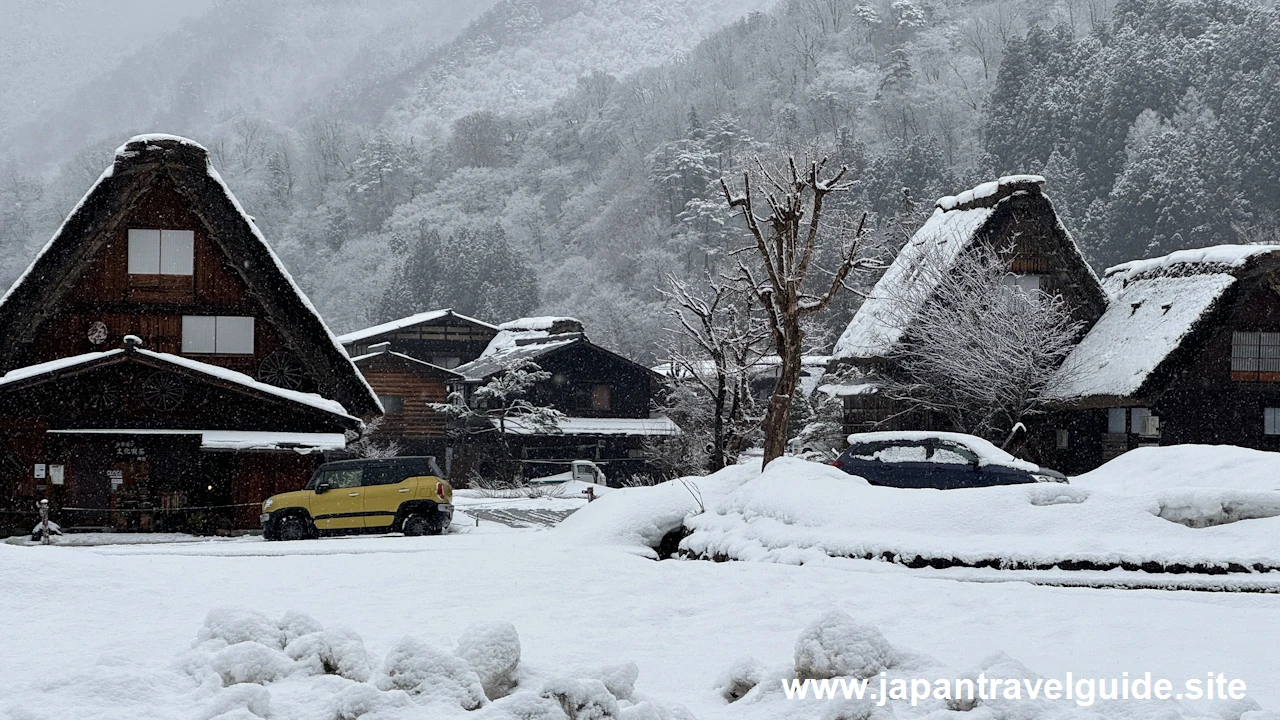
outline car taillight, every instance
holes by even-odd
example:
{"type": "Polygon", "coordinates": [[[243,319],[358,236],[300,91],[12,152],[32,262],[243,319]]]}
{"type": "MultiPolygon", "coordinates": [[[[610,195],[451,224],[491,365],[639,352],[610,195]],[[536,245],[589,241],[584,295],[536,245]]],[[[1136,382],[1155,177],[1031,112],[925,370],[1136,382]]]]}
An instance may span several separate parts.
{"type": "Polygon", "coordinates": [[[445,495],[444,486],[442,482],[437,482],[436,492],[437,496],[441,499],[445,499],[445,495]]]}

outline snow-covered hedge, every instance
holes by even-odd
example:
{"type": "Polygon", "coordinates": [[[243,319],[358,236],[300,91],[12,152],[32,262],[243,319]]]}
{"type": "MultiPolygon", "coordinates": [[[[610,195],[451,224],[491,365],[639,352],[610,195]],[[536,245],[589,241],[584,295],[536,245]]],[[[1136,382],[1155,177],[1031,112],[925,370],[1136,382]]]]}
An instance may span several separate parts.
{"type": "Polygon", "coordinates": [[[786,457],[773,462],[764,472],[740,465],[711,476],[616,493],[577,512],[557,531],[576,541],[629,545],[649,554],[667,532],[682,525],[691,533],[681,541],[681,551],[694,557],[791,563],[822,562],[831,557],[890,560],[915,565],[1021,568],[1213,570],[1241,571],[1280,567],[1280,454],[1217,446],[1179,446],[1136,450],[1068,484],[1046,483],[943,491],[878,487],[829,466],[786,457]],[[685,485],[697,485],[706,511],[702,512],[685,485]]]}

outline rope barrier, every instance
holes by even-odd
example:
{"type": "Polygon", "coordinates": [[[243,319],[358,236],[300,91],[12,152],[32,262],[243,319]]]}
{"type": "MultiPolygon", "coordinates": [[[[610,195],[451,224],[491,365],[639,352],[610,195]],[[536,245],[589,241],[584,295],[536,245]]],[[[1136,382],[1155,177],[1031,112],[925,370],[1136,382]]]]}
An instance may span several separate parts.
{"type": "Polygon", "coordinates": [[[171,512],[189,510],[219,509],[260,506],[262,503],[242,503],[240,504],[197,506],[171,507],[137,508],[89,508],[67,507],[58,508],[59,511],[106,512],[171,512]]]}

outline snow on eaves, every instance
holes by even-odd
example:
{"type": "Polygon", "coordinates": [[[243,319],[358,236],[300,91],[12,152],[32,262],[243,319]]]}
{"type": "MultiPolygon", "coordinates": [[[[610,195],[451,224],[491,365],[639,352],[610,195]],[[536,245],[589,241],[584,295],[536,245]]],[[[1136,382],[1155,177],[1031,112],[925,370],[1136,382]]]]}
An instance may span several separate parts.
{"type": "MultiPolygon", "coordinates": [[[[557,420],[557,426],[563,435],[669,436],[681,434],[681,429],[675,422],[664,416],[657,416],[650,418],[592,418],[564,417],[557,420]]],[[[518,435],[545,434],[540,426],[532,426],[524,424],[517,416],[504,420],[505,433],[518,435]]]]}
{"type": "MultiPolygon", "coordinates": [[[[156,352],[136,347],[132,352],[254,390],[358,422],[357,418],[349,415],[341,403],[315,394],[286,389],[264,383],[240,372],[172,354],[156,352]]],[[[54,373],[113,357],[128,352],[122,348],[107,351],[95,352],[62,358],[12,370],[0,377],[0,387],[28,378],[54,373]]]]}
{"type": "Polygon", "coordinates": [[[833,356],[838,359],[854,359],[884,357],[892,350],[920,309],[936,289],[941,279],[965,249],[971,245],[978,231],[991,216],[993,209],[945,210],[940,207],[906,244],[867,297],[835,345],[833,356]]]}
{"type": "Polygon", "coordinates": [[[1049,397],[1067,399],[1094,396],[1129,396],[1137,392],[1168,355],[1177,349],[1199,320],[1236,281],[1235,276],[1225,273],[1207,273],[1177,277],[1148,277],[1131,280],[1113,296],[1106,311],[1066,359],[1047,391],[1049,397]]]}
{"type": "Polygon", "coordinates": [[[459,319],[493,329],[498,329],[489,323],[453,312],[447,308],[423,312],[342,335],[337,338],[340,343],[346,345],[382,335],[448,316],[458,317],[459,319]]]}
{"type": "Polygon", "coordinates": [[[558,323],[580,323],[576,318],[555,316],[539,316],[522,318],[516,320],[503,323],[497,326],[498,330],[511,331],[550,331],[558,323]]]}

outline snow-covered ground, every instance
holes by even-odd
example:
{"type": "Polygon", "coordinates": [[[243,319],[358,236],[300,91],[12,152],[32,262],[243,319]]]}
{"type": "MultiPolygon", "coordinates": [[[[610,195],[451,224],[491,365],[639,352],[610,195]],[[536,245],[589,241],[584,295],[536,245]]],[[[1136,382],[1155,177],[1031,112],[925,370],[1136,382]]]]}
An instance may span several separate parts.
{"type": "MultiPolygon", "coordinates": [[[[1017,572],[984,568],[911,569],[898,564],[826,556],[814,563],[653,561],[645,549],[701,499],[711,517],[724,508],[758,506],[731,500],[767,476],[741,466],[688,487],[680,483],[609,493],[550,531],[460,527],[445,537],[363,537],[270,544],[259,540],[86,547],[0,545],[0,720],[193,718],[229,720],[459,718],[522,720],[844,719],[937,718],[968,707],[935,700],[877,708],[865,701],[787,700],[781,680],[862,673],[893,678],[1019,677],[1164,677],[1176,683],[1211,672],[1245,680],[1250,700],[1214,706],[1204,701],[1101,701],[1089,708],[1043,699],[979,701],[969,720],[1028,720],[1068,718],[1275,720],[1275,714],[1245,711],[1280,708],[1280,594],[1057,587],[1032,583],[1101,575],[1134,578],[1147,573],[1017,572]]],[[[1078,507],[1105,494],[1187,496],[1138,476],[1140,468],[1160,467],[1171,483],[1198,484],[1201,492],[1270,492],[1271,456],[1174,449],[1186,456],[1131,457],[1126,471],[1081,478],[1069,491],[1090,493],[1089,501],[1032,508],[1078,507]],[[1234,472],[1238,482],[1222,483],[1199,476],[1192,463],[1234,472]]],[[[1152,515],[1151,521],[1198,534],[1275,519],[1245,520],[1195,529],[1152,515]]],[[[792,525],[815,516],[800,487],[789,502],[792,525]]],[[[747,522],[783,528],[783,511],[747,522]]],[[[816,464],[805,473],[832,482],[816,464]]],[[[990,506],[1010,513],[1011,499],[990,506]]],[[[1213,502],[1197,495],[1198,513],[1213,502]]]]}
{"type": "MultiPolygon", "coordinates": [[[[1280,597],[1272,595],[1078,589],[926,578],[900,566],[864,561],[805,567],[772,563],[655,562],[617,548],[581,546],[560,532],[514,531],[425,538],[355,538],[286,543],[243,542],[85,548],[0,546],[0,613],[6,620],[0,664],[0,716],[3,720],[215,717],[215,709],[255,708],[269,718],[338,718],[338,703],[376,695],[388,710],[365,718],[503,717],[498,703],[483,716],[442,704],[426,715],[419,705],[396,711],[397,694],[374,689],[388,656],[406,657],[405,635],[448,651],[473,622],[511,622],[521,645],[519,678],[529,700],[549,685],[599,676],[602,667],[636,663],[635,697],[652,698],[668,709],[681,704],[700,719],[822,717],[823,708],[769,696],[728,705],[716,686],[742,658],[753,657],[766,669],[788,666],[804,627],[836,608],[880,630],[892,645],[920,653],[959,672],[975,669],[989,654],[1003,651],[1040,674],[1112,675],[1150,671],[1159,677],[1200,677],[1210,670],[1247,680],[1250,695],[1270,709],[1280,705],[1280,675],[1274,650],[1280,638],[1280,597]],[[228,607],[262,612],[274,622],[291,610],[309,615],[326,631],[344,626],[359,637],[367,653],[371,687],[352,691],[358,681],[314,673],[315,647],[292,664],[279,663],[281,651],[261,652],[260,673],[280,675],[261,687],[223,686],[210,673],[238,673],[235,652],[217,659],[218,642],[191,649],[211,609],[228,607]]],[[[1164,711],[1165,705],[1151,704],[1149,717],[1164,711]]],[[[225,718],[252,719],[249,709],[225,718]]]]}

